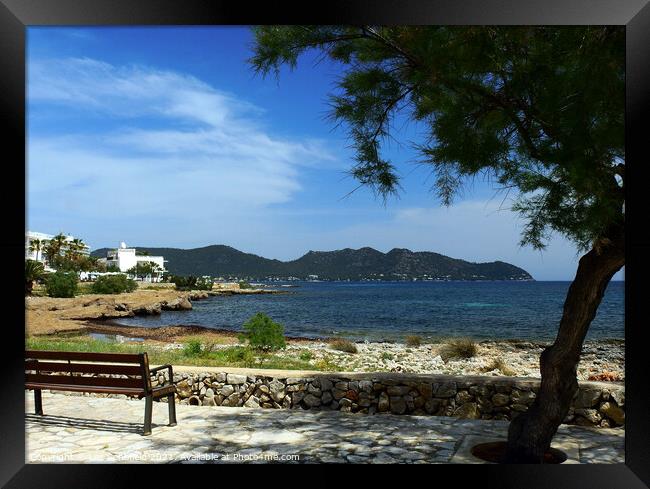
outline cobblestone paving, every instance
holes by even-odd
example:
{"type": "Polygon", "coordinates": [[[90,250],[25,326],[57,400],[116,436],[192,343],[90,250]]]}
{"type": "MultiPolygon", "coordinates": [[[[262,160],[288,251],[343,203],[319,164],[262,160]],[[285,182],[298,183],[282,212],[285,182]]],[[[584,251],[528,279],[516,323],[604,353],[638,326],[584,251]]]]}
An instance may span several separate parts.
{"type": "MultiPolygon", "coordinates": [[[[463,420],[446,417],[396,415],[364,415],[325,411],[258,409],[177,405],[178,426],[167,427],[167,404],[155,402],[153,406],[153,430],[150,436],[141,436],[145,401],[115,399],[43,393],[44,416],[34,415],[33,393],[26,393],[26,461],[33,463],[97,463],[108,462],[131,463],[155,462],[166,463],[221,462],[380,463],[449,463],[467,436],[505,439],[508,421],[463,420]]],[[[624,463],[624,429],[601,429],[562,425],[553,444],[577,446],[575,463],[624,463]]]]}

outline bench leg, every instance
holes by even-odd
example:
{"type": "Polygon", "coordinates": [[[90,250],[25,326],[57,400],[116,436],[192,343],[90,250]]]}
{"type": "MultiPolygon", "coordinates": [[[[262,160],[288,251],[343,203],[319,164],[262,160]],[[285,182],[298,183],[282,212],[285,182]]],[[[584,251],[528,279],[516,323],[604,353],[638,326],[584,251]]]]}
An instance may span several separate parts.
{"type": "Polygon", "coordinates": [[[42,393],[40,389],[35,389],[34,391],[35,409],[35,413],[38,415],[43,415],[42,400],[42,393]]]}
{"type": "Polygon", "coordinates": [[[167,396],[168,403],[169,419],[169,426],[175,426],[177,425],[175,405],[175,396],[173,393],[167,396]]]}
{"type": "Polygon", "coordinates": [[[150,396],[146,396],[145,401],[145,406],[144,429],[144,435],[151,435],[152,407],[152,402],[153,400],[151,394],[150,396]]]}

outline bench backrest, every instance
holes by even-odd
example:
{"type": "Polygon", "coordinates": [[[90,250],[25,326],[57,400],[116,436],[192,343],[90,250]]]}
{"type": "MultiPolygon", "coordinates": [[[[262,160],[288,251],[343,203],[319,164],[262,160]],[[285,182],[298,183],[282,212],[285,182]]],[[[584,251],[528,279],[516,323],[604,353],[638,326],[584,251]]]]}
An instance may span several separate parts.
{"type": "Polygon", "coordinates": [[[146,353],[136,354],[52,351],[27,350],[25,354],[25,383],[30,384],[48,384],[86,386],[90,389],[94,387],[111,387],[132,389],[139,388],[146,392],[151,390],[148,358],[146,353]],[[101,374],[126,375],[128,378],[103,377],[91,376],[87,374],[101,374]]]}

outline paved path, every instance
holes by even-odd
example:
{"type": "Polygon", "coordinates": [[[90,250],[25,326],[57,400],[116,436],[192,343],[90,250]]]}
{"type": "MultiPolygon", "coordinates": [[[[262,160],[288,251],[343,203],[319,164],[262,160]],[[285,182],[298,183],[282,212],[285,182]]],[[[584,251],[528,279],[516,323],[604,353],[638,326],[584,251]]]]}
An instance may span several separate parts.
{"type": "MultiPolygon", "coordinates": [[[[462,463],[475,462],[467,451],[476,441],[504,439],[507,432],[508,421],[461,420],[447,417],[395,415],[364,415],[327,411],[317,411],[205,407],[177,405],[178,426],[167,427],[167,404],[155,402],[153,408],[153,431],[151,436],[141,436],[144,401],[101,398],[85,396],[43,393],[44,417],[34,415],[33,395],[30,391],[26,396],[26,461],[31,462],[63,462],[78,463],[115,462],[133,463],[152,462],[278,462],[297,461],[303,463],[334,462],[369,463],[462,463]]],[[[562,425],[552,445],[565,450],[569,457],[568,463],[624,463],[624,429],[599,429],[562,425]]]]}

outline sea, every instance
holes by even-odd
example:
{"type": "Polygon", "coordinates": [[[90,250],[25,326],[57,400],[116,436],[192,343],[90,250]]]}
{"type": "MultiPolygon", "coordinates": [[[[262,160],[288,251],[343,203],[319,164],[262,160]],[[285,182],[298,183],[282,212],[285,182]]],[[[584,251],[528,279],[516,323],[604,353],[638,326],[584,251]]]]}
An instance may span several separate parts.
{"type": "MultiPolygon", "coordinates": [[[[406,335],[417,335],[432,340],[453,337],[470,337],[478,340],[491,339],[552,340],[556,335],[569,282],[529,281],[449,282],[291,282],[292,287],[282,287],[280,283],[267,284],[286,292],[282,294],[215,296],[194,302],[192,311],[165,311],[159,316],[141,316],[116,320],[120,325],[154,327],[177,325],[193,325],[224,330],[240,331],[244,322],[257,312],[263,312],[284,326],[285,336],[313,338],[342,337],[357,341],[403,341],[406,335]]],[[[610,282],[587,336],[587,340],[624,339],[624,282],[610,282]]]]}

